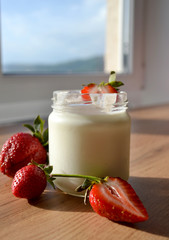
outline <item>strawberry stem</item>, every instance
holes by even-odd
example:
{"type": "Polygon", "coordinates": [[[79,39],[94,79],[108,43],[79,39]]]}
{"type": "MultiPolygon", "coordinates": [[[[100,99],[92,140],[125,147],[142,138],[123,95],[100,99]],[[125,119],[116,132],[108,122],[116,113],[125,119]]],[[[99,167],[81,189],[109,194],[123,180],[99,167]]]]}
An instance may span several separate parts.
{"type": "Polygon", "coordinates": [[[84,180],[82,184],[75,189],[76,192],[80,192],[86,190],[84,197],[84,204],[86,204],[87,198],[88,195],[91,189],[94,184],[101,183],[107,181],[107,179],[106,178],[102,178],[94,176],[83,175],[79,174],[52,174],[53,168],[53,166],[48,166],[44,164],[39,164],[32,160],[30,164],[33,164],[37,166],[42,170],[43,170],[46,176],[46,180],[50,183],[53,188],[55,189],[55,186],[53,181],[58,177],[62,177],[77,178],[83,178],[84,180]]]}
{"type": "Polygon", "coordinates": [[[84,199],[84,204],[86,204],[87,198],[88,195],[91,189],[94,184],[103,182],[106,180],[98,177],[85,175],[75,174],[52,174],[51,176],[54,180],[57,177],[64,177],[77,178],[81,178],[85,179],[83,183],[75,189],[76,192],[80,192],[86,190],[85,192],[84,199]]]}
{"type": "Polygon", "coordinates": [[[85,175],[75,174],[52,174],[52,177],[65,177],[80,178],[87,179],[93,181],[97,183],[101,183],[99,182],[103,181],[103,179],[98,177],[85,175]]]}

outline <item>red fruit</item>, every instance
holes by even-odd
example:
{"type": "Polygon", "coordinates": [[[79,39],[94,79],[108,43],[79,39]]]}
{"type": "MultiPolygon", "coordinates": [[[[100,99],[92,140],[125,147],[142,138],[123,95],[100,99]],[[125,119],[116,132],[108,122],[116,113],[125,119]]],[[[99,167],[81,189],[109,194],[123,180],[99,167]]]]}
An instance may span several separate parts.
{"type": "Polygon", "coordinates": [[[91,99],[89,95],[89,93],[97,93],[98,92],[98,88],[96,84],[91,83],[91,84],[86,85],[88,86],[84,86],[84,87],[81,91],[83,100],[86,101],[91,101],[91,99]]]}
{"type": "Polygon", "coordinates": [[[47,159],[47,152],[40,142],[37,138],[28,133],[23,133],[21,132],[16,134],[9,138],[3,146],[2,149],[0,156],[0,171],[10,177],[13,177],[18,170],[29,163],[32,159],[38,163],[42,163],[42,164],[46,163],[47,159]]]}
{"type": "Polygon", "coordinates": [[[26,166],[17,171],[14,177],[12,184],[12,192],[16,197],[21,198],[31,199],[39,197],[46,187],[47,183],[46,176],[43,170],[38,167],[34,165],[30,165],[26,166]]]}
{"type": "Polygon", "coordinates": [[[95,212],[102,216],[106,217],[111,220],[115,221],[126,222],[131,222],[133,223],[147,220],[148,216],[147,212],[138,196],[136,194],[134,190],[129,183],[119,178],[116,178],[108,177],[106,182],[95,184],[93,186],[90,192],[89,196],[89,200],[92,207],[95,212]]]}
{"type": "Polygon", "coordinates": [[[117,91],[114,87],[109,84],[95,85],[97,84],[92,83],[84,87],[81,91],[83,100],[86,101],[91,101],[90,95],[88,94],[99,93],[117,93],[117,91]]]}
{"type": "Polygon", "coordinates": [[[106,82],[102,82],[99,84],[91,83],[84,87],[81,91],[83,100],[89,102],[91,101],[90,94],[97,93],[103,94],[106,93],[118,93],[118,87],[122,86],[123,84],[122,82],[116,81],[115,82],[116,77],[116,73],[113,71],[110,73],[109,82],[105,83],[106,82]]]}
{"type": "Polygon", "coordinates": [[[95,93],[118,93],[118,88],[123,85],[125,85],[122,82],[116,81],[116,73],[113,71],[110,73],[109,82],[105,83],[106,82],[102,82],[99,84],[91,83],[84,87],[81,91],[83,100],[86,101],[91,101],[90,94],[95,93]]]}
{"type": "Polygon", "coordinates": [[[101,93],[118,93],[116,89],[112,86],[109,84],[106,85],[101,87],[101,93]]]}

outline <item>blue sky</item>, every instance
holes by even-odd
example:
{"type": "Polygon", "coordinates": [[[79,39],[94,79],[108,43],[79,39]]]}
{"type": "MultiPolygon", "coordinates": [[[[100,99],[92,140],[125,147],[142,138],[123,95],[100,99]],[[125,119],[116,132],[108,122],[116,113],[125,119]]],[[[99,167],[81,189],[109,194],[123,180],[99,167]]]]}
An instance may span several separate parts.
{"type": "Polygon", "coordinates": [[[105,44],[105,32],[106,10],[106,0],[16,0],[1,0],[2,22],[2,61],[4,64],[9,63],[57,63],[75,59],[93,57],[91,56],[103,55],[105,44]]]}

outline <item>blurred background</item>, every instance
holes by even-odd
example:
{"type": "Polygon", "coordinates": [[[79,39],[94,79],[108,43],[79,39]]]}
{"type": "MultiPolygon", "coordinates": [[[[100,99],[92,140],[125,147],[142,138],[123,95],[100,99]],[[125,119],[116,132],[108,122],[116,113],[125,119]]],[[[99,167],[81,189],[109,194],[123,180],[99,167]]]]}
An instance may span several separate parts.
{"type": "Polygon", "coordinates": [[[80,89],[82,85],[92,82],[96,82],[107,81],[110,71],[115,70],[117,73],[117,80],[125,82],[122,90],[128,91],[129,109],[169,103],[169,49],[168,45],[169,39],[169,0],[163,0],[61,0],[63,1],[55,0],[1,0],[1,47],[0,98],[0,124],[31,119],[35,117],[39,114],[43,117],[47,117],[51,110],[51,100],[53,91],[63,89],[80,89]]]}

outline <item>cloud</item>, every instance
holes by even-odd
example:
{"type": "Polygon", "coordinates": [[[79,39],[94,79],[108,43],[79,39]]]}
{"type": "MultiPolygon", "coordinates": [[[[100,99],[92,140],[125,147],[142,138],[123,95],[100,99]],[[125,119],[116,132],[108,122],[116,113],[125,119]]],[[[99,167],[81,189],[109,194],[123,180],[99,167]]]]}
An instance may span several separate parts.
{"type": "Polygon", "coordinates": [[[4,12],[2,10],[2,50],[3,58],[4,63],[17,61],[20,62],[54,62],[62,62],[70,59],[83,58],[90,56],[103,54],[104,50],[104,36],[106,12],[105,3],[104,5],[105,0],[85,0],[81,1],[74,1],[70,8],[69,3],[67,7],[60,1],[56,1],[61,4],[53,7],[49,4],[47,8],[43,5],[39,8],[34,8],[32,12],[19,12],[18,9],[14,9],[12,13],[4,12]]]}

